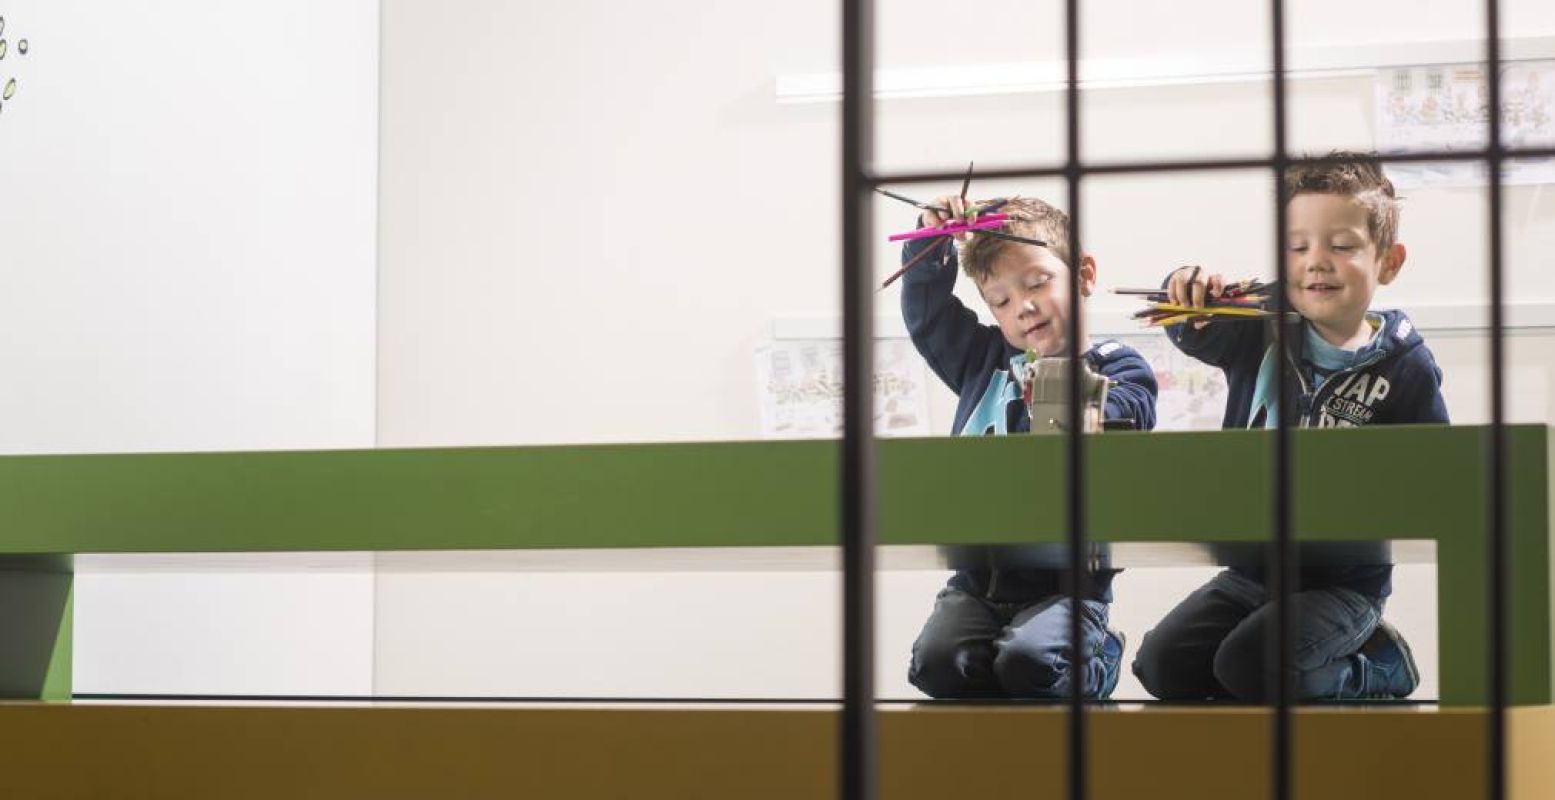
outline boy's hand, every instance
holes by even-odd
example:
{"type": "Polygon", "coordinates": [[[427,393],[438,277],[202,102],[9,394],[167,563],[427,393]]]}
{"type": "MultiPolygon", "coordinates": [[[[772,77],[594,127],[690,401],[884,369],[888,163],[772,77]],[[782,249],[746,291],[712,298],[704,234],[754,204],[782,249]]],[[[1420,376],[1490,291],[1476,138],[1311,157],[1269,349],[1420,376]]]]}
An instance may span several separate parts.
{"type": "MultiPolygon", "coordinates": [[[[968,212],[968,204],[959,195],[949,195],[936,198],[929,204],[937,207],[950,209],[952,216],[948,218],[938,212],[929,210],[923,211],[920,217],[920,222],[923,227],[937,227],[953,220],[963,220],[967,218],[968,212]]],[[[953,234],[955,241],[967,241],[968,233],[962,233],[953,234]]]]}
{"type": "MultiPolygon", "coordinates": [[[[1224,276],[1218,273],[1205,274],[1200,266],[1187,266],[1179,269],[1170,276],[1167,287],[1168,301],[1177,305],[1189,307],[1203,307],[1210,298],[1219,298],[1225,290],[1224,276]]],[[[1193,323],[1195,329],[1201,329],[1208,324],[1210,320],[1201,320],[1193,323]]]]}

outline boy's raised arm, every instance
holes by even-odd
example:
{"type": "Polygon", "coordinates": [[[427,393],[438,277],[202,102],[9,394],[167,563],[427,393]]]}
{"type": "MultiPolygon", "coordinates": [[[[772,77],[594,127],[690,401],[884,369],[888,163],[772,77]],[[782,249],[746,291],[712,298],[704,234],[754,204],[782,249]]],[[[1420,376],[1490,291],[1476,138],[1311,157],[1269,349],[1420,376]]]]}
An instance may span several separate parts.
{"type": "Polygon", "coordinates": [[[902,277],[901,306],[904,320],[912,342],[934,372],[955,392],[959,393],[967,378],[967,372],[990,346],[991,339],[1000,335],[997,331],[980,323],[974,312],[966,307],[953,293],[958,267],[956,248],[945,237],[911,241],[902,249],[903,264],[919,255],[924,248],[939,248],[940,252],[929,254],[902,277]]]}

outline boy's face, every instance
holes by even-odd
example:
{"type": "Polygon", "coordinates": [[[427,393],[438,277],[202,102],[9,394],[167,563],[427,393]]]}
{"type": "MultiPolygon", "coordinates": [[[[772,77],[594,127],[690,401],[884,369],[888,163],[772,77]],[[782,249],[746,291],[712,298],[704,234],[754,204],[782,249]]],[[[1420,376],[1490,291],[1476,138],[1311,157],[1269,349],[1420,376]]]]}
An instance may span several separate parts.
{"type": "MultiPolygon", "coordinates": [[[[992,312],[1007,342],[1018,349],[1031,349],[1044,356],[1063,355],[1066,346],[1069,323],[1069,267],[1048,249],[1026,244],[1012,244],[1001,249],[992,265],[991,274],[979,283],[979,290],[992,312]]],[[[1095,284],[1096,268],[1093,258],[1086,256],[1081,259],[1080,280],[1082,296],[1089,296],[1095,284]]]]}
{"type": "Polygon", "coordinates": [[[1393,282],[1404,261],[1404,247],[1396,243],[1381,253],[1369,234],[1367,209],[1348,195],[1309,193],[1294,196],[1287,209],[1289,250],[1284,271],[1291,307],[1316,325],[1338,333],[1351,334],[1360,326],[1378,286],[1393,282]]]}

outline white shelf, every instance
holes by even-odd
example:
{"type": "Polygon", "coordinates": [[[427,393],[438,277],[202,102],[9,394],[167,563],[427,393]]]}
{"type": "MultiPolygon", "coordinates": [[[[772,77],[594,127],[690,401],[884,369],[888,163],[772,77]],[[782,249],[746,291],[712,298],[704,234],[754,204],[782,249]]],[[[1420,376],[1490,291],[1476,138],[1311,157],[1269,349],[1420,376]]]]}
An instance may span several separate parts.
{"type": "MultiPolygon", "coordinates": [[[[896,67],[875,70],[875,97],[881,100],[1059,92],[1065,89],[1066,64],[1062,60],[921,67],[896,67]]],[[[1081,86],[1087,90],[1269,81],[1270,55],[1267,49],[1243,48],[1165,57],[1083,59],[1080,66],[1081,86]]],[[[1288,75],[1292,80],[1369,76],[1379,69],[1428,64],[1458,64],[1480,62],[1485,56],[1480,38],[1292,47],[1287,50],[1288,75]]],[[[841,100],[841,74],[837,72],[779,75],[776,80],[776,101],[785,104],[826,103],[841,100]]],[[[1503,60],[1516,61],[1555,58],[1555,35],[1503,37],[1503,60]]]]}

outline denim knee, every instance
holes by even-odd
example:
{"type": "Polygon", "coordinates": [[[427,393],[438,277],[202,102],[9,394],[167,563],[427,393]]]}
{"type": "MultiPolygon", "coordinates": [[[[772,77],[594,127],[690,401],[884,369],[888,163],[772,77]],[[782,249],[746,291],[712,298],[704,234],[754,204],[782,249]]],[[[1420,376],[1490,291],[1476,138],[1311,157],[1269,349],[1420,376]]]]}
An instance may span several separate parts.
{"type": "Polygon", "coordinates": [[[1056,698],[1068,696],[1067,670],[1058,667],[1061,656],[1058,647],[1037,649],[1014,647],[1006,647],[1000,649],[993,663],[993,671],[1005,694],[1015,697],[1042,698],[1056,698]]]}
{"type": "MultiPolygon", "coordinates": [[[[1379,601],[1346,589],[1322,589],[1302,592],[1292,596],[1292,614],[1296,640],[1287,665],[1295,700],[1339,698],[1354,666],[1353,654],[1375,627],[1381,608],[1379,601]]],[[[1262,703],[1269,695],[1276,670],[1269,660],[1267,640],[1272,628],[1272,607],[1267,605],[1260,608],[1226,637],[1215,653],[1214,673],[1223,688],[1237,699],[1262,703]]]]}
{"type": "MultiPolygon", "coordinates": [[[[1232,697],[1247,702],[1267,702],[1274,677],[1274,671],[1266,667],[1265,644],[1254,637],[1231,637],[1217,651],[1214,664],[1215,677],[1232,697]]],[[[1288,668],[1294,701],[1304,701],[1316,698],[1334,698],[1339,695],[1329,685],[1332,676],[1318,670],[1304,669],[1298,664],[1288,668]]]]}
{"type": "Polygon", "coordinates": [[[972,697],[988,695],[992,679],[992,661],[991,645],[958,645],[953,641],[921,637],[914,645],[908,677],[910,683],[930,697],[940,699],[972,697]]]}
{"type": "Polygon", "coordinates": [[[1227,693],[1239,700],[1258,703],[1264,700],[1271,677],[1265,669],[1265,644],[1261,626],[1248,629],[1240,629],[1225,639],[1215,653],[1213,664],[1214,676],[1227,693]]]}
{"type": "Polygon", "coordinates": [[[1204,690],[1211,676],[1202,674],[1205,670],[1200,663],[1190,663],[1167,632],[1157,629],[1145,633],[1131,666],[1132,672],[1151,696],[1164,700],[1176,700],[1203,699],[1208,693],[1204,690]]]}

